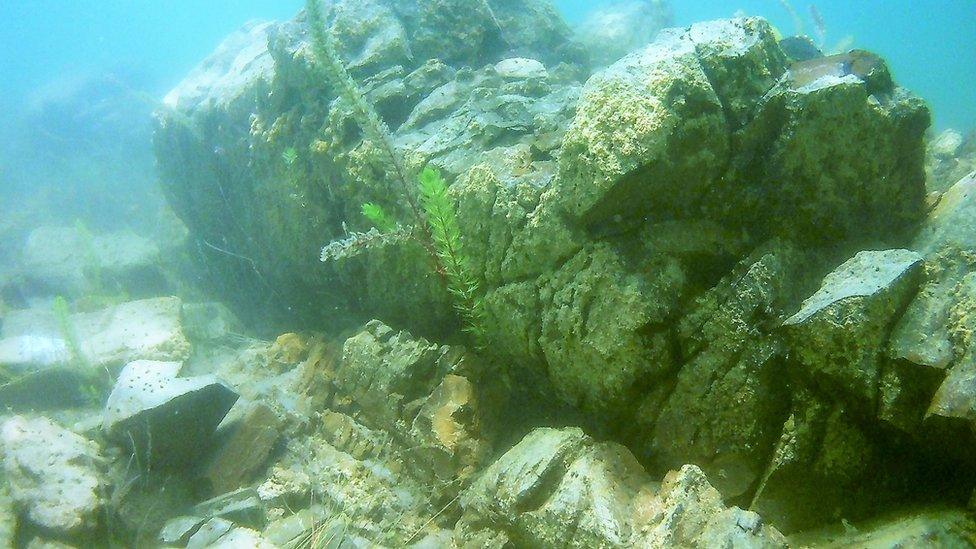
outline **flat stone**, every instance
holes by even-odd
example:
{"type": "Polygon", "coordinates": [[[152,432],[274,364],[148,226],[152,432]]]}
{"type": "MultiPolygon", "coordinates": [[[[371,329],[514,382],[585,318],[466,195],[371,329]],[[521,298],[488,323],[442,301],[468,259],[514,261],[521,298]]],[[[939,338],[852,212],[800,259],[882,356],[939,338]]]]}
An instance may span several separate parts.
{"type": "Polygon", "coordinates": [[[232,529],[234,525],[231,521],[220,518],[213,518],[204,523],[188,540],[186,545],[186,549],[202,549],[214,547],[218,540],[232,529]]]}
{"type": "Polygon", "coordinates": [[[504,78],[513,80],[522,79],[545,78],[549,76],[544,65],[540,62],[533,59],[519,58],[510,58],[498,62],[495,66],[495,71],[504,78]]]}
{"type": "MultiPolygon", "coordinates": [[[[79,350],[89,365],[113,369],[127,362],[141,359],[156,360],[183,360],[189,357],[190,346],[182,330],[180,298],[163,297],[127,302],[94,312],[69,314],[65,322],[71,331],[70,337],[75,338],[79,350]]],[[[52,310],[47,308],[13,311],[3,320],[3,338],[0,342],[0,363],[11,364],[21,371],[37,370],[68,358],[68,354],[60,349],[70,347],[65,341],[64,327],[52,310]]]]}
{"type": "Polygon", "coordinates": [[[875,296],[889,289],[896,281],[918,269],[923,259],[919,254],[908,250],[891,250],[882,252],[867,251],[858,253],[854,258],[846,262],[825,277],[821,287],[813,296],[805,300],[799,311],[785,321],[785,325],[799,325],[830,307],[850,298],[875,296]]]}
{"type": "Polygon", "coordinates": [[[252,488],[244,488],[230,493],[222,494],[214,498],[197,504],[192,510],[193,514],[197,516],[214,517],[230,520],[239,525],[263,527],[265,520],[265,509],[257,491],[252,488]]]}
{"type": "Polygon", "coordinates": [[[159,533],[158,539],[163,543],[170,545],[185,545],[189,539],[207,519],[194,516],[181,516],[168,520],[159,533]]]}
{"type": "Polygon", "coordinates": [[[139,454],[147,466],[155,468],[170,468],[183,467],[194,462],[210,447],[217,426],[238,398],[236,393],[213,376],[177,378],[182,363],[141,360],[128,363],[122,371],[107,401],[102,427],[107,436],[113,441],[139,454]]]}

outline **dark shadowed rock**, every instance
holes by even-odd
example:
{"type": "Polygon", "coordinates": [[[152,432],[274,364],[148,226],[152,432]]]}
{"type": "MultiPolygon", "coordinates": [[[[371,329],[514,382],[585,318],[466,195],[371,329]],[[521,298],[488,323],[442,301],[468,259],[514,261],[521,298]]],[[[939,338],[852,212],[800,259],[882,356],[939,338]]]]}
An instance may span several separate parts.
{"type": "Polygon", "coordinates": [[[819,291],[805,301],[798,312],[783,323],[791,335],[792,348],[796,350],[795,358],[803,376],[808,376],[823,388],[847,395],[852,405],[874,410],[880,397],[878,390],[885,345],[893,323],[918,291],[922,266],[922,256],[909,250],[889,250],[874,252],[861,252],[826,277],[819,291]]]}
{"type": "Polygon", "coordinates": [[[177,378],[182,363],[141,360],[129,363],[122,371],[106,405],[102,428],[113,442],[135,453],[147,467],[165,469],[184,467],[192,463],[210,448],[216,428],[238,397],[235,392],[212,376],[177,378]]]}

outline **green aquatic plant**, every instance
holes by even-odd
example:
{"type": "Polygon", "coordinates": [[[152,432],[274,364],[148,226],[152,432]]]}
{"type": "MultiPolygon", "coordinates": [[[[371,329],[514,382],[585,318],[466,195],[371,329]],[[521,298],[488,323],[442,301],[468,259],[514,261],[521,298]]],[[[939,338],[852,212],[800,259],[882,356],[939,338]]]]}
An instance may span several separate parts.
{"type": "MultiPolygon", "coordinates": [[[[347,69],[339,54],[318,0],[306,0],[306,11],[314,59],[338,95],[352,110],[353,117],[368,139],[377,146],[388,165],[388,170],[399,183],[403,196],[416,220],[421,242],[431,256],[437,272],[443,276],[455,308],[463,322],[463,330],[473,337],[478,348],[485,345],[484,310],[477,279],[470,268],[470,259],[464,255],[461,236],[453,203],[447,195],[447,186],[439,172],[429,167],[419,174],[410,170],[397,151],[389,128],[379,116],[347,69]]],[[[386,213],[374,203],[363,204],[363,213],[380,230],[396,226],[386,213]]],[[[322,261],[342,256],[346,247],[372,239],[350,238],[334,242],[322,249],[322,261]]],[[[371,233],[362,233],[365,238],[371,233]]]]}
{"type": "Polygon", "coordinates": [[[362,214],[381,232],[388,233],[396,230],[397,224],[381,205],[369,202],[365,202],[361,207],[362,214]]]}
{"type": "Polygon", "coordinates": [[[447,186],[438,171],[428,167],[420,174],[419,185],[422,205],[424,209],[435,249],[449,291],[454,299],[454,306],[464,322],[463,330],[471,335],[479,347],[485,344],[485,312],[478,282],[470,266],[471,259],[465,254],[455,207],[447,192],[447,186]]]}
{"type": "Polygon", "coordinates": [[[70,307],[66,299],[62,296],[56,296],[53,303],[53,311],[62,340],[68,353],[69,363],[73,365],[84,381],[81,386],[84,395],[89,402],[94,404],[99,402],[99,397],[104,387],[109,382],[108,375],[103,379],[97,368],[93,366],[83,352],[75,327],[70,317],[70,307]]]}
{"type": "Polygon", "coordinates": [[[70,361],[81,369],[90,371],[91,367],[83,352],[73,323],[70,318],[70,308],[66,299],[62,296],[56,296],[53,302],[53,312],[61,336],[66,348],[70,361]]]}
{"type": "Polygon", "coordinates": [[[286,166],[289,167],[293,166],[298,160],[298,154],[297,150],[293,147],[288,147],[281,153],[281,157],[286,166]]]}
{"type": "Polygon", "coordinates": [[[334,38],[330,32],[319,0],[306,0],[306,10],[313,54],[318,66],[337,94],[352,110],[353,117],[368,139],[376,145],[401,188],[403,195],[413,214],[419,221],[423,218],[414,193],[413,182],[417,179],[397,152],[390,130],[367,100],[359,86],[349,73],[338,52],[334,38]]]}

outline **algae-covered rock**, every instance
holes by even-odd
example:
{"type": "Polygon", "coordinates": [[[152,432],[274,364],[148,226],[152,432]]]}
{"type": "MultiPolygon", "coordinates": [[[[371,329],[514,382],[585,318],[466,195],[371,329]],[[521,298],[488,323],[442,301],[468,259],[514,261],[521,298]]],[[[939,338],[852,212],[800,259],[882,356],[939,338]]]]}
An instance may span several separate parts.
{"type": "Polygon", "coordinates": [[[872,410],[876,407],[884,346],[897,313],[907,305],[919,287],[922,262],[920,254],[906,250],[889,250],[878,252],[861,252],[826,277],[819,291],[805,301],[798,312],[784,322],[790,333],[796,361],[802,375],[809,376],[824,389],[848,396],[853,405],[872,410]]]}
{"type": "Polygon", "coordinates": [[[615,62],[580,86],[585,71],[546,3],[348,0],[329,4],[326,21],[361,92],[391,129],[393,147],[410,172],[426,164],[439,168],[448,182],[468,265],[484,299],[484,362],[433,343],[458,336],[459,324],[408,202],[413,185],[394,178],[381,151],[314,65],[302,19],[245,32],[224,46],[206,68],[211,90],[180,89],[158,123],[157,146],[168,194],[198,242],[199,259],[220,277],[243,281],[232,289],[238,309],[253,318],[260,300],[295,322],[336,331],[378,317],[344,343],[341,357],[304,364],[324,424],[305,447],[293,441],[259,490],[276,511],[311,493],[350,505],[350,529],[373,542],[383,527],[405,537],[438,514],[418,538],[453,529],[458,542],[485,545],[703,545],[780,543],[753,513],[721,506],[721,497],[752,502],[761,515],[791,528],[872,512],[914,484],[939,485],[919,474],[950,439],[942,429],[968,425],[965,369],[958,362],[968,325],[956,291],[970,264],[950,259],[949,240],[965,238],[965,223],[938,221],[961,201],[948,192],[915,242],[909,243],[925,212],[922,160],[928,113],[920,100],[896,86],[882,60],[864,51],[790,64],[768,22],[754,18],[710,22],[664,32],[655,42],[615,62]],[[519,408],[518,425],[565,424],[568,403],[593,433],[625,443],[657,477],[678,469],[660,495],[629,453],[566,430],[532,435],[486,471],[485,409],[515,393],[544,401],[540,411],[519,408]],[[394,231],[372,230],[360,207],[367,201],[379,203],[402,226],[394,231]],[[418,483],[441,482],[454,476],[462,480],[432,497],[399,498],[390,477],[414,495],[418,483]],[[962,381],[944,386],[946,416],[925,414],[943,378],[962,381]],[[455,529],[449,503],[476,476],[460,501],[464,518],[455,529]],[[311,462],[325,488],[311,486],[303,460],[311,462]],[[361,516],[405,516],[395,525],[361,516]],[[647,520],[630,519],[633,509],[650,509],[647,520]],[[392,462],[376,449],[388,446],[399,452],[392,462]],[[368,22],[357,36],[352,14],[368,22]],[[649,508],[633,503],[646,491],[649,508]],[[485,399],[485,382],[499,391],[485,399]]]}
{"type": "Polygon", "coordinates": [[[718,284],[700,297],[678,324],[677,336],[682,356],[690,357],[680,367],[664,395],[650,391],[635,416],[636,429],[633,435],[643,442],[642,455],[659,471],[680,467],[685,462],[695,463],[711,476],[712,482],[727,497],[735,497],[748,492],[764,470],[788,409],[789,389],[784,369],[785,344],[770,330],[776,323],[775,314],[796,299],[791,294],[794,285],[801,286],[812,259],[788,244],[774,242],[758,250],[718,284]]]}
{"type": "Polygon", "coordinates": [[[562,204],[568,214],[589,224],[617,215],[675,216],[694,202],[727,163],[729,154],[728,129],[720,101],[705,74],[693,43],[683,35],[668,34],[644,49],[629,55],[591,78],[583,89],[576,116],[568,130],[560,152],[560,178],[557,184],[562,204]]]}
{"type": "Polygon", "coordinates": [[[597,443],[577,429],[536,429],[488,468],[461,497],[463,513],[456,529],[456,543],[495,546],[510,544],[538,547],[636,547],[716,546],[734,543],[746,547],[783,547],[786,542],[776,530],[764,524],[757,514],[724,507],[719,493],[710,486],[700,470],[691,465],[670,473],[660,485],[653,483],[626,448],[612,443],[597,443]]]}
{"type": "Polygon", "coordinates": [[[563,399],[585,410],[608,416],[624,411],[643,385],[660,379],[674,366],[670,346],[665,336],[647,333],[646,326],[666,324],[681,296],[685,276],[678,264],[668,258],[648,262],[646,270],[657,275],[651,279],[629,272],[621,257],[604,245],[582,250],[550,277],[540,291],[540,298],[544,304],[539,342],[548,366],[549,376],[563,399]]]}
{"type": "Polygon", "coordinates": [[[760,184],[755,192],[734,189],[722,197],[733,201],[737,193],[745,194],[726,213],[737,217],[755,207],[754,219],[769,230],[789,234],[791,238],[821,243],[845,239],[883,239],[904,238],[905,231],[912,228],[924,216],[924,150],[922,137],[931,120],[923,101],[894,85],[884,61],[868,52],[855,52],[794,64],[787,75],[762,100],[743,132],[741,151],[735,159],[737,177],[760,184]]]}

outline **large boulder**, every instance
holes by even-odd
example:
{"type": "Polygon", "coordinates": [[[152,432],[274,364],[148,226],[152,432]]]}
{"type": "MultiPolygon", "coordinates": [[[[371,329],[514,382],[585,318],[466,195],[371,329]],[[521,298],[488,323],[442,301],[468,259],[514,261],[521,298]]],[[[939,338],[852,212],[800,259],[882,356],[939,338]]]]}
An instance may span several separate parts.
{"type": "Polygon", "coordinates": [[[720,196],[729,203],[716,205],[730,217],[751,219],[765,230],[789,235],[793,239],[816,243],[844,240],[870,241],[901,239],[924,218],[925,175],[923,137],[931,118],[923,101],[895,85],[884,61],[872,53],[856,50],[848,54],[815,59],[792,65],[784,78],[764,96],[744,130],[732,172],[746,187],[736,186],[720,196]]]}
{"type": "MultiPolygon", "coordinates": [[[[248,293],[273,296],[276,304],[261,316],[303,313],[316,320],[351,326],[371,318],[370,310],[378,306],[393,308],[393,316],[410,316],[395,309],[405,294],[378,293],[361,304],[347,288],[358,286],[357,268],[344,277],[320,266],[314,242],[320,246],[368,223],[360,214],[361,203],[374,200],[411,223],[402,186],[387,179],[387,168],[374,143],[362,141],[351,117],[350,106],[322,78],[314,65],[303,18],[292,22],[251,24],[232,36],[165,99],[168,109],[159,114],[155,142],[166,191],[176,212],[185,219],[200,247],[201,260],[217,267],[214,285],[245,312],[257,313],[255,301],[223,287],[221,279],[240,276],[248,293]],[[262,159],[255,170],[239,170],[239,161],[254,154],[262,159]],[[326,314],[336,308],[360,313],[353,316],[326,314]],[[249,206],[255,198],[263,204],[258,209],[249,206]],[[316,306],[310,307],[308,295],[315,295],[316,306]]],[[[345,0],[327,5],[328,26],[355,79],[391,128],[402,128],[394,141],[415,164],[431,161],[455,174],[474,162],[472,152],[514,142],[520,133],[526,141],[535,133],[552,133],[574,99],[573,86],[552,87],[545,78],[520,78],[506,82],[491,65],[510,57],[535,59],[551,67],[578,57],[569,30],[550,2],[410,0],[345,0]]],[[[417,306],[434,295],[421,275],[430,268],[423,250],[407,263],[380,259],[373,269],[382,272],[396,270],[419,290],[417,306]]],[[[423,332],[449,324],[449,307],[443,307],[423,332]]]]}
{"type": "Polygon", "coordinates": [[[106,503],[103,499],[106,480],[99,468],[102,462],[99,449],[94,443],[42,417],[15,416],[6,420],[0,429],[4,470],[12,499],[17,507],[32,524],[60,535],[76,535],[85,533],[96,526],[100,509],[106,503]]]}
{"type": "Polygon", "coordinates": [[[535,547],[629,547],[720,546],[728,544],[745,547],[785,547],[785,538],[754,513],[725,507],[718,492],[709,485],[702,472],[694,466],[685,467],[668,475],[660,485],[654,484],[629,452],[617,444],[596,442],[575,428],[535,430],[488,468],[461,497],[462,516],[455,531],[458,545],[499,547],[510,544],[535,547]]]}
{"type": "MultiPolygon", "coordinates": [[[[895,85],[882,60],[864,51],[790,64],[768,22],[754,18],[710,22],[668,32],[579,85],[584,69],[533,51],[529,34],[506,34],[512,13],[507,3],[349,1],[329,12],[329,26],[361,91],[392,130],[392,141],[409,172],[427,163],[441,169],[450,187],[467,262],[484,296],[487,378],[544,401],[548,416],[518,418],[519,424],[545,424],[570,405],[593,432],[625,443],[657,477],[692,463],[727,497],[750,501],[790,528],[828,518],[806,512],[823,499],[841,514],[890,487],[864,483],[873,470],[911,485],[908,469],[921,470],[919,424],[940,380],[902,356],[945,362],[945,348],[911,349],[888,341],[921,286],[927,250],[905,251],[925,211],[922,159],[928,112],[920,100],[895,85]],[[459,45],[441,60],[425,56],[461,37],[482,48],[496,36],[521,36],[524,43],[480,51],[459,45]],[[889,250],[862,255],[830,277],[808,305],[824,275],[862,249],[889,250]],[[435,5],[455,7],[472,25],[430,9],[435,5]],[[350,35],[352,13],[368,22],[362,35],[350,35]],[[863,484],[862,498],[843,497],[863,484]]],[[[336,483],[332,499],[356,500],[357,512],[397,513],[405,508],[391,500],[381,477],[364,471],[362,462],[386,436],[415,445],[403,461],[433,479],[478,470],[483,449],[471,411],[485,404],[474,361],[459,361],[431,341],[449,341],[461,325],[407,204],[414,184],[393,178],[377,143],[364,138],[348,103],[320,79],[300,20],[247,30],[224,45],[201,71],[168,98],[173,111],[159,117],[156,144],[169,197],[199,243],[200,258],[219,278],[235,280],[236,307],[254,318],[258,301],[321,327],[344,328],[372,317],[423,335],[423,340],[376,322],[346,341],[321,393],[332,435],[314,450],[316,463],[336,483]],[[395,231],[372,230],[360,211],[363,202],[378,202],[402,225],[395,231]],[[374,487],[383,497],[363,497],[364,486],[374,487]]],[[[269,501],[304,493],[290,468],[281,467],[265,486],[269,501]]],[[[491,539],[521,534],[536,516],[522,525],[471,527],[491,539]]],[[[594,523],[584,536],[612,539],[611,527],[594,523]]],[[[919,312],[919,325],[938,325],[941,312],[919,312]]],[[[942,408],[963,416],[964,406],[942,408]]]]}

